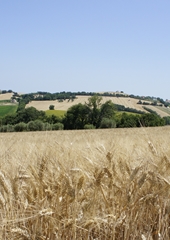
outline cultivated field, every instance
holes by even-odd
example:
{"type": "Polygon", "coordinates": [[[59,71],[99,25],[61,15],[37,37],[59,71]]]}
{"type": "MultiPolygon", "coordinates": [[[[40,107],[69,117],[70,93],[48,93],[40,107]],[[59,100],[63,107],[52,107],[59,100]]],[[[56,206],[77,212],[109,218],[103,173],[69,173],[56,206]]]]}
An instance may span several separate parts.
{"type": "Polygon", "coordinates": [[[17,108],[18,107],[16,103],[11,103],[11,101],[10,100],[13,94],[14,93],[7,93],[5,94],[0,94],[0,117],[3,117],[8,114],[12,114],[16,112],[17,108]]]}
{"type": "Polygon", "coordinates": [[[170,115],[170,109],[165,107],[155,106],[145,106],[147,107],[154,111],[156,111],[161,117],[168,116],[170,115]]]}
{"type": "Polygon", "coordinates": [[[145,240],[170,239],[170,232],[169,228],[170,216],[170,152],[169,144],[170,134],[170,127],[161,127],[157,128],[91,130],[21,133],[0,133],[0,140],[1,151],[0,156],[0,204],[1,208],[0,221],[0,239],[48,239],[52,240],[57,239],[85,239],[89,240],[96,239],[101,240],[105,239],[122,240],[140,239],[145,240]]]}
{"type": "MultiPolygon", "coordinates": [[[[52,101],[33,101],[28,104],[27,103],[27,107],[33,106],[39,110],[48,110],[50,105],[54,105],[56,110],[66,110],[70,107],[76,104],[80,103],[85,104],[85,102],[88,102],[88,98],[91,96],[77,96],[77,97],[73,102],[71,101],[65,100],[64,102],[52,101]]],[[[113,103],[123,105],[126,107],[136,108],[136,109],[144,111],[144,110],[141,105],[139,105],[137,104],[138,100],[137,99],[118,97],[120,98],[114,97],[102,97],[103,101],[101,102],[103,103],[109,100],[113,101],[113,103]]]]}
{"type": "Polygon", "coordinates": [[[7,105],[9,104],[3,104],[5,105],[0,105],[0,117],[3,117],[8,114],[12,114],[16,112],[18,106],[15,104],[11,105],[13,104],[7,105]]]}
{"type": "Polygon", "coordinates": [[[11,99],[11,98],[13,95],[13,93],[7,93],[3,94],[0,94],[0,100],[7,100],[11,99]]]}

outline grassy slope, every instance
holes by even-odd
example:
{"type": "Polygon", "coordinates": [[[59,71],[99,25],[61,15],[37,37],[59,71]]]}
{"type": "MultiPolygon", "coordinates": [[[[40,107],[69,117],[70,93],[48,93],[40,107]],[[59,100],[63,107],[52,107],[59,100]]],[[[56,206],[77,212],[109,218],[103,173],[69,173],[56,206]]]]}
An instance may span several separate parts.
{"type": "Polygon", "coordinates": [[[170,108],[164,108],[166,107],[163,108],[159,106],[156,106],[156,108],[157,108],[162,111],[163,111],[169,115],[170,115],[170,108]]]}
{"type": "Polygon", "coordinates": [[[45,111],[48,117],[49,116],[54,115],[58,117],[60,117],[65,116],[63,115],[67,112],[63,110],[48,110],[46,111],[45,111]]]}
{"type": "Polygon", "coordinates": [[[17,105],[0,105],[0,117],[4,117],[6,115],[15,113],[17,109],[17,105]]]}
{"type": "Polygon", "coordinates": [[[12,114],[16,112],[18,106],[14,104],[12,104],[10,105],[12,95],[14,94],[12,93],[8,93],[4,94],[0,94],[0,117],[4,117],[5,115],[12,114]]]}
{"type": "Polygon", "coordinates": [[[156,106],[147,105],[146,107],[156,112],[158,112],[156,113],[162,117],[169,116],[170,116],[170,110],[164,107],[156,106]]]}

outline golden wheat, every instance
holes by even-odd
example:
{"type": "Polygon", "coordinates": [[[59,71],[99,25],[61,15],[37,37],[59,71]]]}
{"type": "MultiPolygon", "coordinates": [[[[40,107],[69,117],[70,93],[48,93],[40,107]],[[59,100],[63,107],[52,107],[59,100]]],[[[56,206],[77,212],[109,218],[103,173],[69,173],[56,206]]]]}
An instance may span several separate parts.
{"type": "Polygon", "coordinates": [[[146,239],[170,239],[169,223],[170,219],[170,170],[169,128],[148,128],[146,129],[122,129],[87,131],[75,131],[35,133],[13,133],[0,135],[1,148],[0,195],[1,218],[0,231],[0,239],[48,239],[52,240],[59,239],[93,239],[104,240],[111,239],[115,240],[146,239]]]}

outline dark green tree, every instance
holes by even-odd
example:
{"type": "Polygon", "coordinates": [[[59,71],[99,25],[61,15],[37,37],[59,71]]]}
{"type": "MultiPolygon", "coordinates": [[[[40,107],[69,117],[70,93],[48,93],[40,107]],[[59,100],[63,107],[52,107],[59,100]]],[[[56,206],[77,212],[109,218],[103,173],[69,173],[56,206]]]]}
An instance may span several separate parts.
{"type": "Polygon", "coordinates": [[[50,124],[54,124],[60,122],[62,122],[62,118],[59,117],[53,114],[52,115],[46,116],[45,120],[43,121],[50,123],[50,124]]]}
{"type": "Polygon", "coordinates": [[[16,118],[16,114],[10,114],[8,115],[7,115],[1,119],[1,124],[4,125],[11,124],[9,125],[14,125],[16,123],[16,119],[14,118],[16,118]]]}
{"type": "Polygon", "coordinates": [[[49,108],[49,110],[54,110],[55,106],[54,105],[50,105],[49,108]]]}
{"type": "Polygon", "coordinates": [[[170,125],[170,116],[165,116],[164,118],[163,116],[164,122],[165,120],[165,125],[170,125]]]}
{"type": "Polygon", "coordinates": [[[35,108],[34,107],[30,107],[25,109],[24,109],[18,112],[17,113],[15,120],[16,120],[16,123],[23,122],[27,123],[31,121],[38,120],[36,119],[43,120],[45,119],[45,112],[43,111],[39,111],[35,108]]]}
{"type": "Polygon", "coordinates": [[[116,108],[112,101],[110,100],[108,101],[105,102],[105,103],[101,105],[100,112],[100,116],[101,120],[102,118],[106,118],[113,119],[115,115],[115,112],[116,108]]]}
{"type": "Polygon", "coordinates": [[[147,127],[160,126],[164,126],[165,124],[165,120],[158,115],[153,113],[146,113],[142,115],[141,114],[140,120],[141,126],[147,127]]]}
{"type": "Polygon", "coordinates": [[[80,103],[69,108],[63,120],[65,130],[66,129],[83,129],[85,124],[88,124],[89,122],[89,116],[90,110],[88,106],[80,103]]]}
{"type": "Polygon", "coordinates": [[[93,95],[92,97],[88,98],[88,103],[87,101],[86,105],[90,110],[89,119],[89,123],[92,124],[98,128],[100,123],[100,109],[102,98],[101,96],[97,95],[93,95]]]}
{"type": "Polygon", "coordinates": [[[138,127],[140,126],[139,120],[139,116],[134,114],[130,114],[124,113],[121,115],[120,121],[119,119],[119,122],[117,122],[117,127],[123,128],[127,128],[138,127]]]}

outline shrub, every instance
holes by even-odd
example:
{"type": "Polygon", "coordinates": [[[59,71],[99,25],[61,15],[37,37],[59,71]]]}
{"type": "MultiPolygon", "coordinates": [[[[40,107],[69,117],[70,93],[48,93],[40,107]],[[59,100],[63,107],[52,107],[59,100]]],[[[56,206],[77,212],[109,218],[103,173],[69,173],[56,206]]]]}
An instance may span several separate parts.
{"type": "Polygon", "coordinates": [[[52,130],[63,130],[64,129],[64,125],[61,123],[56,123],[52,125],[52,130]]]}
{"type": "Polygon", "coordinates": [[[50,123],[46,122],[45,124],[44,122],[44,130],[47,131],[53,130],[52,129],[52,125],[50,123]]]}
{"type": "Polygon", "coordinates": [[[43,131],[44,129],[44,123],[40,120],[36,120],[34,121],[30,121],[28,124],[28,130],[31,131],[43,131]]]}
{"type": "Polygon", "coordinates": [[[0,127],[0,132],[7,132],[7,125],[4,125],[0,127]]]}
{"type": "Polygon", "coordinates": [[[14,130],[14,126],[12,125],[2,125],[0,128],[0,132],[13,132],[14,130]]]}
{"type": "Polygon", "coordinates": [[[49,108],[49,110],[54,110],[55,105],[54,107],[54,105],[50,105],[49,108]]]}
{"type": "Polygon", "coordinates": [[[44,123],[40,120],[35,120],[36,125],[37,129],[37,131],[43,131],[44,129],[44,123]]]}
{"type": "Polygon", "coordinates": [[[21,122],[17,124],[14,126],[14,131],[19,132],[27,131],[27,124],[23,122],[21,122]]]}
{"type": "Polygon", "coordinates": [[[28,130],[31,131],[37,131],[37,127],[35,121],[30,121],[28,124],[28,130]]]}
{"type": "Polygon", "coordinates": [[[7,132],[14,132],[14,126],[9,124],[7,126],[7,132]]]}
{"type": "Polygon", "coordinates": [[[84,127],[84,129],[96,129],[96,127],[92,124],[85,124],[84,127]]]}
{"type": "Polygon", "coordinates": [[[114,119],[104,118],[103,118],[100,125],[100,128],[115,128],[116,126],[116,121],[114,119]]]}

